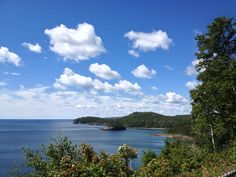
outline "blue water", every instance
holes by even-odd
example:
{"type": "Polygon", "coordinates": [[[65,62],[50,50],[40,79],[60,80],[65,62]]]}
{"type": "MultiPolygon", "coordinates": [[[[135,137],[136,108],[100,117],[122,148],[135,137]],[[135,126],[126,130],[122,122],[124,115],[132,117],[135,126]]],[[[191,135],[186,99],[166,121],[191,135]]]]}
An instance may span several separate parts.
{"type": "Polygon", "coordinates": [[[113,153],[117,150],[120,145],[124,144],[128,144],[138,149],[138,158],[132,162],[132,166],[135,168],[139,167],[141,164],[140,160],[142,155],[143,150],[151,149],[159,153],[161,149],[164,145],[164,138],[155,136],[151,134],[160,132],[163,130],[146,130],[128,129],[125,131],[102,131],[99,126],[82,124],[73,124],[71,120],[0,120],[0,177],[8,176],[9,172],[13,167],[15,163],[21,165],[25,162],[22,153],[22,147],[29,147],[36,150],[40,148],[41,144],[45,144],[46,145],[51,142],[51,139],[56,137],[58,133],[60,133],[65,136],[67,136],[71,139],[73,143],[77,144],[84,143],[91,144],[97,152],[98,151],[103,150],[109,153],[113,153]]]}

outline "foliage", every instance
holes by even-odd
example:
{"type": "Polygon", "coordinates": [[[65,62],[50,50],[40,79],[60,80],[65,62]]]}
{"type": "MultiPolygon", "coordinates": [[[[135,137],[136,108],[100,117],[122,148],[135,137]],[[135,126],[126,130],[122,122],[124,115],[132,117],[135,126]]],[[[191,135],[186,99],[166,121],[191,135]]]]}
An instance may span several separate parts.
{"type": "Polygon", "coordinates": [[[158,177],[169,176],[167,177],[173,176],[172,172],[169,167],[170,163],[169,160],[162,158],[156,158],[152,160],[147,164],[148,165],[142,167],[138,173],[137,177],[138,176],[143,177],[151,177],[153,176],[158,177]]]}
{"type": "Polygon", "coordinates": [[[186,144],[188,143],[172,140],[167,140],[164,149],[162,150],[160,155],[153,159],[147,164],[142,168],[140,174],[143,174],[140,176],[175,176],[183,173],[190,172],[194,169],[197,169],[201,167],[201,162],[203,159],[205,154],[204,151],[199,149],[195,147],[191,144],[186,144]]]}
{"type": "MultiPolygon", "coordinates": [[[[32,177],[67,177],[75,177],[79,176],[84,177],[90,176],[88,177],[111,177],[115,176],[120,177],[126,177],[134,175],[134,170],[128,166],[129,161],[137,157],[137,150],[127,145],[124,145],[120,147],[117,153],[109,155],[104,152],[96,153],[91,146],[86,144],[82,144],[78,147],[77,145],[73,145],[69,139],[65,137],[59,136],[53,141],[55,142],[46,147],[45,146],[39,151],[33,151],[30,149],[24,149],[25,164],[30,170],[29,172],[25,172],[22,176],[32,177]]],[[[12,172],[12,176],[21,176],[16,170],[12,172]]]]}
{"type": "Polygon", "coordinates": [[[211,177],[216,177],[221,175],[228,171],[230,171],[236,168],[236,141],[234,140],[229,146],[222,151],[217,153],[210,153],[205,149],[203,149],[195,145],[184,142],[176,141],[167,141],[165,148],[161,152],[161,154],[142,167],[137,173],[137,176],[147,177],[152,176],[158,177],[165,176],[172,177],[170,176],[189,177],[200,177],[204,176],[211,177]]]}
{"type": "Polygon", "coordinates": [[[154,151],[150,150],[145,150],[147,151],[143,151],[142,161],[144,166],[146,165],[152,160],[158,157],[157,156],[157,155],[154,151]]]}
{"type": "Polygon", "coordinates": [[[192,170],[193,169],[199,168],[201,166],[201,162],[206,153],[204,150],[197,148],[195,145],[184,142],[172,140],[173,141],[166,141],[166,145],[162,151],[160,155],[162,158],[167,159],[169,160],[170,164],[169,168],[170,168],[173,173],[174,174],[178,174],[184,172],[188,172],[192,170]]]}
{"type": "Polygon", "coordinates": [[[108,126],[112,128],[111,130],[126,130],[126,128],[121,122],[117,121],[112,121],[114,122],[111,122],[108,126]]]}
{"type": "Polygon", "coordinates": [[[75,119],[73,121],[74,124],[80,123],[93,124],[100,125],[110,123],[109,119],[105,119],[97,117],[86,116],[88,117],[83,117],[75,119]]]}
{"type": "Polygon", "coordinates": [[[188,115],[168,116],[166,116],[152,112],[135,112],[131,114],[129,114],[129,115],[117,118],[109,118],[89,117],[85,117],[79,118],[74,120],[74,123],[85,123],[89,124],[106,125],[110,126],[111,125],[120,125],[128,127],[134,127],[155,128],[167,128],[168,133],[173,133],[187,135],[191,135],[191,117],[188,115]]]}
{"type": "Polygon", "coordinates": [[[215,18],[213,23],[208,26],[208,32],[197,36],[196,38],[199,51],[196,55],[197,57],[197,63],[196,68],[198,72],[197,79],[201,82],[195,89],[191,91],[192,103],[192,113],[195,138],[198,144],[212,150],[222,148],[224,144],[228,144],[231,139],[236,136],[236,121],[235,117],[236,113],[236,43],[236,24],[232,19],[228,19],[225,17],[215,18]]]}
{"type": "Polygon", "coordinates": [[[111,155],[104,152],[96,153],[90,145],[82,144],[79,146],[73,145],[69,139],[65,137],[59,136],[53,143],[48,146],[44,146],[40,151],[33,151],[29,149],[24,149],[24,154],[26,159],[25,164],[30,170],[20,175],[20,168],[16,169],[11,173],[10,177],[18,177],[22,176],[31,177],[92,177],[142,177],[183,176],[190,176],[194,177],[199,176],[210,176],[214,177],[236,168],[236,140],[232,141],[230,145],[223,151],[216,153],[210,153],[204,149],[188,143],[174,140],[170,140],[166,141],[166,145],[159,155],[158,155],[151,151],[145,151],[144,156],[147,160],[145,164],[141,168],[136,171],[134,170],[128,165],[131,160],[137,157],[137,150],[125,144],[125,145],[120,146],[117,152],[111,155]]]}
{"type": "Polygon", "coordinates": [[[137,151],[136,149],[131,147],[126,144],[123,145],[118,148],[118,151],[121,157],[125,159],[126,165],[128,166],[130,160],[135,159],[133,158],[137,158],[137,151]]]}

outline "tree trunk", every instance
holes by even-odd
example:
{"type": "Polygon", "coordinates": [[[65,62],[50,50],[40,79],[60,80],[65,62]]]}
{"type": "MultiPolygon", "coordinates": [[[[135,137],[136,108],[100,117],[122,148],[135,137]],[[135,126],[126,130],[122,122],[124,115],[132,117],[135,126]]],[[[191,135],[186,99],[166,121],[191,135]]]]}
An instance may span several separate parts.
{"type": "Polygon", "coordinates": [[[216,148],[215,147],[214,134],[213,129],[211,123],[210,125],[210,131],[212,143],[213,148],[214,152],[216,148]]]}

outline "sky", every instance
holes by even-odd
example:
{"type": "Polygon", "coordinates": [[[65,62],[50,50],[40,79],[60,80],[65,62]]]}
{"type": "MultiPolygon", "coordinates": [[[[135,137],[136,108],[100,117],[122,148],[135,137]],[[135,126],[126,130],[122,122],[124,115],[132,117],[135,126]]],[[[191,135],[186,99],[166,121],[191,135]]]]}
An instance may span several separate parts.
{"type": "Polygon", "coordinates": [[[200,0],[196,1],[182,0],[178,1],[168,0],[118,0],[103,0],[99,1],[85,0],[43,0],[39,1],[33,0],[0,0],[0,119],[71,119],[83,116],[98,116],[102,117],[121,116],[137,111],[151,111],[166,115],[190,114],[191,110],[191,99],[188,92],[198,85],[195,68],[197,48],[195,38],[196,34],[204,34],[207,30],[207,26],[218,16],[235,17],[236,0],[200,0]]]}

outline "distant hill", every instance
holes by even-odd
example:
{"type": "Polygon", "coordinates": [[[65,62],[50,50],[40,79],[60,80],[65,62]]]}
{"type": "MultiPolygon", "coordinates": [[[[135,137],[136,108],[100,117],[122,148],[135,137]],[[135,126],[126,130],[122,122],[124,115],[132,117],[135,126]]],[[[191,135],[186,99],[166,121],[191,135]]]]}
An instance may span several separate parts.
{"type": "Polygon", "coordinates": [[[75,124],[80,123],[91,124],[102,125],[106,125],[108,126],[115,123],[116,122],[125,126],[126,127],[134,127],[155,128],[167,128],[168,133],[178,133],[188,135],[192,134],[191,133],[191,116],[189,115],[185,115],[167,116],[152,112],[135,112],[126,116],[120,117],[111,117],[107,118],[93,117],[84,117],[78,118],[73,121],[75,124]]]}

